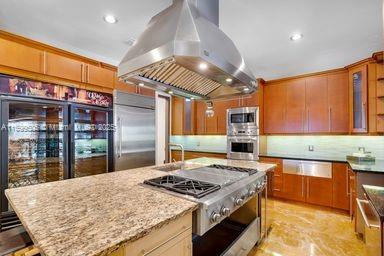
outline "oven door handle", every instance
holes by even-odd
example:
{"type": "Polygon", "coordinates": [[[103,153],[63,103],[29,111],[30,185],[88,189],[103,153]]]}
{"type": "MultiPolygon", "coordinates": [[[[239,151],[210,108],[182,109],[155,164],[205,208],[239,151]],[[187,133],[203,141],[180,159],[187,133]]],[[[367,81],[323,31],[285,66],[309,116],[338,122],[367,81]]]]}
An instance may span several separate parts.
{"type": "Polygon", "coordinates": [[[364,204],[369,204],[369,201],[365,200],[363,200],[356,198],[357,204],[364,221],[367,227],[372,228],[380,228],[380,226],[378,225],[370,224],[367,216],[364,210],[363,205],[364,204]]]}

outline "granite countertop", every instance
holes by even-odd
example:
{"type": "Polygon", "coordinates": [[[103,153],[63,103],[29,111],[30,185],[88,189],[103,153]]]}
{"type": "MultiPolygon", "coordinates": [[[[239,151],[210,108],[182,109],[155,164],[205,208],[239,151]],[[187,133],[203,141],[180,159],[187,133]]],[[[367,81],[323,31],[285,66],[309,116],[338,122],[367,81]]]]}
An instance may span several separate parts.
{"type": "Polygon", "coordinates": [[[357,163],[359,162],[349,161],[348,162],[353,171],[358,172],[365,172],[380,173],[384,174],[384,160],[380,160],[376,159],[375,162],[367,163],[363,162],[357,163]]]}
{"type": "MultiPolygon", "coordinates": [[[[198,205],[194,202],[141,185],[144,180],[169,174],[161,171],[155,170],[155,166],[148,167],[72,179],[11,189],[7,189],[5,193],[11,205],[36,245],[44,255],[78,256],[85,255],[105,255],[115,250],[122,245],[136,240],[180,217],[196,209],[198,205]]],[[[273,169],[275,165],[255,162],[209,158],[200,158],[186,161],[186,170],[212,164],[224,164],[241,167],[257,168],[261,171],[273,169]]]]}
{"type": "Polygon", "coordinates": [[[372,204],[380,218],[381,222],[384,222],[384,187],[373,186],[369,185],[363,185],[363,188],[365,192],[368,199],[372,204]]]}

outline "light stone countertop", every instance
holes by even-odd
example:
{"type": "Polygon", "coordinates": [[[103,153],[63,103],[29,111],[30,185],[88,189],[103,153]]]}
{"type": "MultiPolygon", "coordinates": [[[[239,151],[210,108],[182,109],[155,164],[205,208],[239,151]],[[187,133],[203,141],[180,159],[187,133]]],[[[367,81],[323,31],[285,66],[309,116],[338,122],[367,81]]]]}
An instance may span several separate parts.
{"type": "MultiPolygon", "coordinates": [[[[78,256],[87,255],[106,255],[122,245],[136,240],[182,216],[194,210],[198,207],[196,203],[167,193],[163,193],[142,184],[144,180],[165,175],[172,174],[156,170],[152,167],[148,167],[72,179],[11,189],[7,189],[5,193],[11,205],[34,242],[43,255],[78,256]]],[[[211,158],[201,158],[187,161],[185,169],[189,169],[211,164],[223,164],[241,167],[256,168],[262,171],[273,169],[274,165],[254,162],[230,160],[211,158]]]]}

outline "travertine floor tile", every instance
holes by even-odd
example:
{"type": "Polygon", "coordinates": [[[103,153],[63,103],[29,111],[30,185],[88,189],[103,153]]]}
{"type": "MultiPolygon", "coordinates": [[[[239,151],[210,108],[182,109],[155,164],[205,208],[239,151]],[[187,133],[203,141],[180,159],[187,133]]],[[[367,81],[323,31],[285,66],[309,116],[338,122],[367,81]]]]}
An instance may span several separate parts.
{"type": "Polygon", "coordinates": [[[319,207],[296,203],[273,200],[271,203],[271,208],[269,215],[273,220],[272,229],[268,237],[260,246],[256,247],[250,252],[249,256],[262,256],[266,255],[277,256],[294,256],[298,255],[303,256],[365,256],[366,254],[363,242],[355,236],[353,224],[350,220],[348,215],[319,207]]]}

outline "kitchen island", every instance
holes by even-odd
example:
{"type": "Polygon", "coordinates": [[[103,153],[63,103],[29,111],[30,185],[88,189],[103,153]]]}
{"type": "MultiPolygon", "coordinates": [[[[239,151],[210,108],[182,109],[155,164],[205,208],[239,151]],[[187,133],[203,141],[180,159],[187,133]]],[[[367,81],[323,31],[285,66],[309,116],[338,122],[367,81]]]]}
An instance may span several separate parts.
{"type": "MultiPolygon", "coordinates": [[[[127,255],[128,249],[124,250],[124,247],[130,248],[130,254],[133,250],[129,246],[135,243],[140,246],[140,241],[165,228],[179,222],[180,226],[173,226],[176,233],[178,228],[182,229],[178,234],[189,232],[189,238],[192,232],[188,223],[192,221],[191,213],[199,206],[194,202],[156,190],[142,184],[144,180],[169,174],[162,171],[156,170],[157,166],[147,167],[60,181],[37,185],[6,190],[6,195],[12,207],[31,237],[36,247],[45,255],[107,255],[112,253],[116,255],[127,255]]],[[[217,159],[213,158],[202,158],[186,162],[186,170],[211,164],[223,164],[241,167],[252,167],[264,172],[274,167],[274,165],[243,161],[217,159]]]]}

